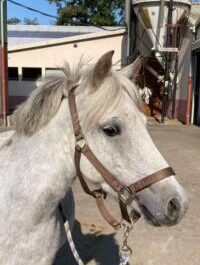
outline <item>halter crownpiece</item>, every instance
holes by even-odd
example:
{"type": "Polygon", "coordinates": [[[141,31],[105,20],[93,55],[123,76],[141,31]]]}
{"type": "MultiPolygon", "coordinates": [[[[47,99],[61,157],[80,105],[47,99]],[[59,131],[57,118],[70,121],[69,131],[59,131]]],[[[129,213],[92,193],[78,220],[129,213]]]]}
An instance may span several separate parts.
{"type": "Polygon", "coordinates": [[[142,179],[137,181],[129,186],[125,186],[119,182],[115,176],[101,163],[95,155],[87,144],[86,140],[82,132],[79,120],[76,104],[75,96],[74,92],[78,85],[75,85],[69,92],[68,102],[71,116],[74,133],[76,141],[75,146],[75,154],[74,159],[75,163],[76,173],[79,179],[83,189],[86,193],[95,198],[98,208],[100,212],[104,218],[109,224],[115,228],[121,227],[121,222],[119,222],[113,217],[111,215],[106,208],[104,202],[105,197],[106,199],[106,193],[101,189],[91,191],[88,186],[81,171],[80,166],[81,155],[83,154],[100,174],[109,185],[118,193],[119,199],[119,204],[122,216],[125,220],[132,223],[134,218],[138,220],[139,216],[136,212],[134,212],[135,216],[130,216],[127,209],[128,204],[129,204],[135,199],[136,193],[144,189],[161,180],[169,177],[175,174],[171,167],[167,167],[147,176],[142,179]]]}

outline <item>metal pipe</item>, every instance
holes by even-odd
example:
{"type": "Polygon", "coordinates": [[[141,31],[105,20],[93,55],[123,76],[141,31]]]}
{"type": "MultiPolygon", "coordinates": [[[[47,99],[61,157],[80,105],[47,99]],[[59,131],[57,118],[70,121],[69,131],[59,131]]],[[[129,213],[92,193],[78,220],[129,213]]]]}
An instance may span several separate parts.
{"type": "Polygon", "coordinates": [[[130,0],[126,0],[128,1],[125,1],[125,22],[127,30],[127,43],[126,58],[127,62],[126,60],[126,64],[130,63],[128,62],[130,54],[130,44],[131,40],[130,35],[131,35],[130,30],[131,30],[130,23],[131,19],[130,16],[130,12],[131,4],[130,0]]]}
{"type": "Polygon", "coordinates": [[[187,88],[187,97],[186,112],[186,125],[190,124],[191,112],[191,107],[192,91],[192,77],[190,76],[188,77],[187,88]]]}
{"type": "Polygon", "coordinates": [[[6,127],[7,121],[7,50],[6,31],[7,23],[6,19],[7,15],[6,14],[7,10],[6,5],[7,4],[6,0],[1,0],[1,24],[1,51],[0,49],[1,55],[1,84],[2,102],[2,109],[3,119],[3,123],[6,127]]]}
{"type": "Polygon", "coordinates": [[[176,96],[177,84],[178,68],[178,54],[174,55],[176,56],[175,67],[175,75],[173,80],[173,84],[172,99],[172,116],[173,120],[175,118],[175,114],[176,100],[176,96]]]}
{"type": "MultiPolygon", "coordinates": [[[[197,72],[197,53],[196,55],[193,51],[191,57],[192,57],[191,62],[190,70],[190,74],[193,73],[192,76],[192,97],[191,114],[191,123],[194,124],[194,119],[195,103],[195,88],[196,84],[195,84],[197,72]]],[[[196,41],[196,27],[194,27],[196,26],[192,27],[193,37],[193,42],[196,41]]]]}
{"type": "Polygon", "coordinates": [[[2,82],[1,80],[2,87],[1,85],[2,91],[2,109],[3,119],[3,123],[6,127],[7,119],[7,88],[6,71],[6,66],[4,62],[6,61],[6,50],[5,46],[1,48],[2,58],[2,82]]]}
{"type": "MultiPolygon", "coordinates": [[[[167,111],[168,93],[169,95],[170,85],[170,70],[171,54],[172,53],[168,52],[165,57],[166,57],[165,64],[165,79],[163,91],[162,109],[161,112],[161,123],[164,123],[164,119],[166,115],[167,111]]],[[[172,38],[172,34],[171,27],[168,25],[172,25],[172,21],[173,5],[173,0],[170,0],[168,6],[168,15],[167,28],[167,32],[166,47],[170,47],[171,46],[172,38]]]]}
{"type": "Polygon", "coordinates": [[[194,124],[194,120],[195,104],[195,84],[197,72],[196,68],[197,66],[197,55],[194,55],[193,53],[192,58],[193,58],[192,63],[192,70],[193,74],[192,79],[193,77],[192,87],[193,85],[192,92],[192,99],[191,114],[191,123],[194,124]]]}
{"type": "Polygon", "coordinates": [[[164,16],[164,10],[165,4],[165,0],[160,0],[159,16],[158,17],[158,26],[156,32],[156,38],[155,47],[155,51],[158,51],[160,44],[160,31],[163,26],[164,16]]]}

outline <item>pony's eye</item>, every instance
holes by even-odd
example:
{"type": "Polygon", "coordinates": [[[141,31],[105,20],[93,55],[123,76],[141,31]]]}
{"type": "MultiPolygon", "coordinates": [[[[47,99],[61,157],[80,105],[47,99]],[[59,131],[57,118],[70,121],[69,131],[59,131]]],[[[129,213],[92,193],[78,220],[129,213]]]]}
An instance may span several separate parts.
{"type": "Polygon", "coordinates": [[[103,127],[103,130],[104,134],[110,137],[113,137],[120,134],[121,133],[121,129],[118,125],[114,125],[110,126],[106,125],[108,126],[103,127]]]}

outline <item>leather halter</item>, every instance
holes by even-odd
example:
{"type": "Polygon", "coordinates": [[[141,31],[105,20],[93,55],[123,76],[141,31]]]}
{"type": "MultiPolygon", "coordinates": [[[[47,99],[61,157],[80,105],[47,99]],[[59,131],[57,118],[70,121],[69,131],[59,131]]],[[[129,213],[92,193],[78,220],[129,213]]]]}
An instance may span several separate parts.
{"type": "Polygon", "coordinates": [[[75,96],[74,92],[78,85],[75,85],[70,91],[68,100],[69,106],[73,127],[75,137],[76,141],[75,148],[75,154],[74,158],[75,162],[76,173],[85,192],[95,198],[99,210],[106,221],[115,228],[121,227],[121,223],[117,221],[114,217],[112,217],[106,208],[104,204],[104,200],[106,197],[106,193],[101,189],[91,191],[88,186],[81,171],[80,166],[81,155],[83,154],[90,162],[100,174],[109,185],[118,193],[119,197],[119,203],[121,211],[122,216],[126,221],[131,222],[131,218],[127,210],[127,205],[131,203],[135,199],[136,193],[142,190],[163,179],[171,176],[175,174],[172,168],[168,167],[147,176],[142,179],[137,181],[129,186],[125,186],[119,182],[115,176],[111,173],[108,170],[97,158],[87,144],[84,136],[82,132],[77,110],[75,96]]]}

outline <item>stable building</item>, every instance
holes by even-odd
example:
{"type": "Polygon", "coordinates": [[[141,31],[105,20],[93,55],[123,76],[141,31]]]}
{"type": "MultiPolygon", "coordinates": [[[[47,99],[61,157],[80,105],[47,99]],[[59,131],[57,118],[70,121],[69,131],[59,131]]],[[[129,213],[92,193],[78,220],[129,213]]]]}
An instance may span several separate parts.
{"type": "MultiPolygon", "coordinates": [[[[114,67],[118,70],[125,65],[129,63],[141,53],[148,59],[148,54],[149,48],[146,47],[151,43],[148,39],[148,35],[138,22],[134,21],[136,30],[134,37],[132,32],[128,32],[124,29],[108,27],[104,30],[96,27],[62,26],[24,25],[8,25],[8,107],[11,112],[22,102],[26,99],[31,92],[36,88],[42,78],[62,74],[61,68],[64,66],[66,61],[72,66],[78,62],[82,56],[88,64],[93,64],[101,55],[110,50],[115,50],[114,59],[114,67]]],[[[184,123],[190,122],[195,124],[200,125],[200,81],[198,73],[200,68],[200,32],[199,21],[200,7],[199,2],[192,4],[192,11],[186,27],[184,30],[184,37],[182,40],[182,46],[179,52],[179,62],[178,67],[180,71],[177,77],[177,88],[175,102],[175,117],[184,123]]],[[[149,63],[150,67],[146,68],[141,74],[143,78],[143,84],[147,83],[151,90],[152,94],[146,112],[150,116],[156,116],[161,110],[161,104],[163,89],[163,81],[159,82],[155,77],[164,74],[160,70],[160,64],[156,57],[149,56],[149,63]]],[[[170,110],[172,105],[169,105],[170,110]]]]}
{"type": "Polygon", "coordinates": [[[110,50],[114,50],[115,52],[113,60],[114,62],[114,66],[117,70],[121,68],[121,57],[123,56],[121,51],[122,41],[125,30],[118,28],[107,27],[106,30],[94,27],[62,26],[48,26],[38,25],[34,26],[22,25],[8,25],[8,100],[9,108],[11,111],[15,109],[17,105],[24,101],[27,97],[37,86],[40,78],[58,75],[62,75],[61,69],[67,61],[72,67],[82,58],[88,64],[93,64],[101,55],[110,50]]]}

